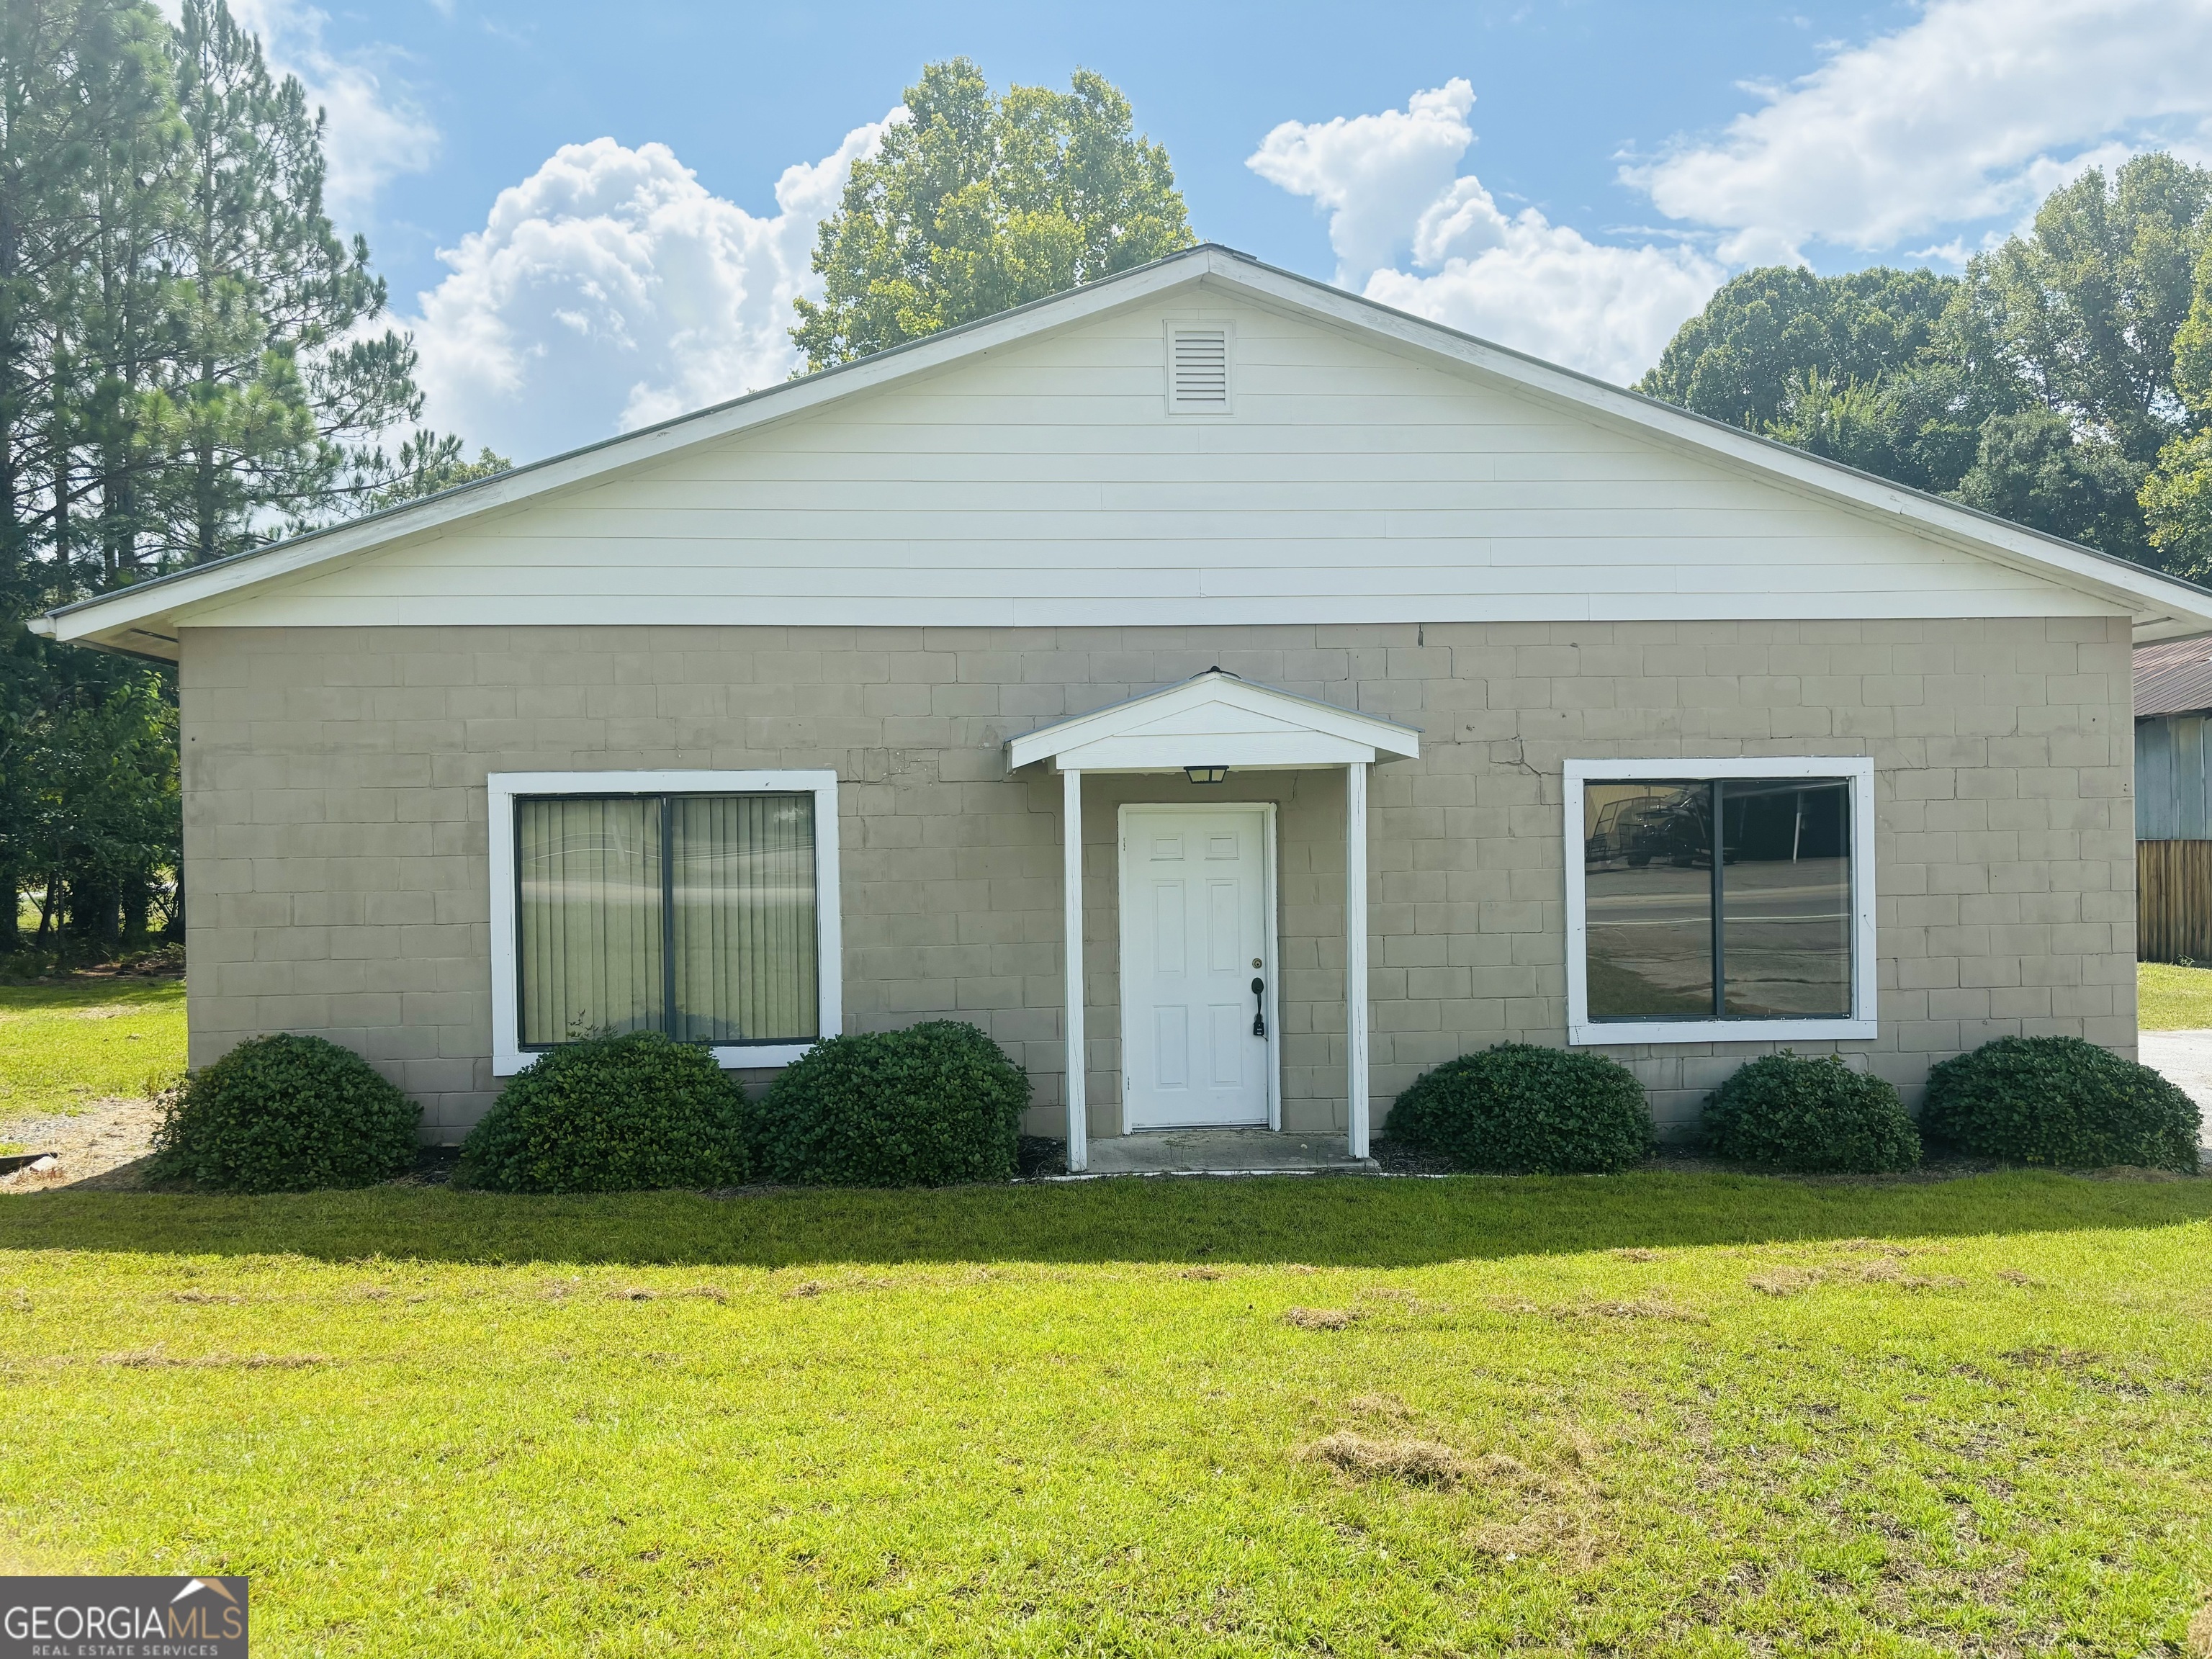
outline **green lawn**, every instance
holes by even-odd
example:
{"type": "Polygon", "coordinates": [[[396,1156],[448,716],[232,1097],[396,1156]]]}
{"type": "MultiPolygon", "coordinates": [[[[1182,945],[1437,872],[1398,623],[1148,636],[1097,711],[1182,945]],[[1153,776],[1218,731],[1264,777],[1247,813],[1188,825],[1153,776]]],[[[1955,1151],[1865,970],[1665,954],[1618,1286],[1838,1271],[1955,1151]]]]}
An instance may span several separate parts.
{"type": "Polygon", "coordinates": [[[2021,1173],[1946,1183],[1858,1185],[1656,1173],[1608,1180],[1131,1182],[936,1193],[529,1200],[418,1188],[264,1200],[67,1193],[0,1200],[0,1405],[12,1430],[0,1504],[0,1570],[249,1572],[264,1650],[272,1653],[1231,1655],[2166,1653],[2212,1590],[2212,1181],[2130,1183],[2021,1173]]]}
{"type": "Polygon", "coordinates": [[[2138,965],[2139,1029],[2157,1030],[2212,1029],[2212,968],[2186,967],[2168,963],[2142,963],[2138,965]]]}
{"type": "Polygon", "coordinates": [[[76,979],[60,984],[0,985],[0,1140],[9,1120],[73,1110],[92,1099],[155,1094],[181,1076],[185,1060],[185,985],[180,981],[76,979]]]}

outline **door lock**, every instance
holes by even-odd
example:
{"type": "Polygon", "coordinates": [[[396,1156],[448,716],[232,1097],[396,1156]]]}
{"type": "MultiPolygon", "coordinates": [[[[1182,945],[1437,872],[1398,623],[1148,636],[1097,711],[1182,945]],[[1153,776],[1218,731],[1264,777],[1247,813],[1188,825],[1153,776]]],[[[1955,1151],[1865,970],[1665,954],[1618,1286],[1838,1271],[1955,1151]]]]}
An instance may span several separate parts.
{"type": "Polygon", "coordinates": [[[1258,1002],[1250,1033],[1254,1037],[1265,1038],[1267,1035],[1264,1011],[1265,981],[1256,976],[1251,981],[1250,988],[1258,1002]]]}

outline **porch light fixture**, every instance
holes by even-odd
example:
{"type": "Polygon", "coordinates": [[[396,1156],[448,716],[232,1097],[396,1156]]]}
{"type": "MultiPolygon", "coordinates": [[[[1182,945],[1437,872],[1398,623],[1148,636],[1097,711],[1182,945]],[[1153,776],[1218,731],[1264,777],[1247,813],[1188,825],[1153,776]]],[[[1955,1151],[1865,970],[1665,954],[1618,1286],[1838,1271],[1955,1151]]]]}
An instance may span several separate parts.
{"type": "Polygon", "coordinates": [[[1218,784],[1224,781],[1230,769],[1226,765],[1188,766],[1184,769],[1188,781],[1195,785],[1218,784]]]}

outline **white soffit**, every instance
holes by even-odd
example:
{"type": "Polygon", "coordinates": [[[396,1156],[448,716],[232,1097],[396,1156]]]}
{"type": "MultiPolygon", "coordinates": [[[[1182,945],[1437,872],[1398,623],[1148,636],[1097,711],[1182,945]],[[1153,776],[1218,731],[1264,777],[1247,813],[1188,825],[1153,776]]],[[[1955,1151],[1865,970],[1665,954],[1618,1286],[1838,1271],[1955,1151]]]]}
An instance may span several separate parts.
{"type": "Polygon", "coordinates": [[[173,658],[176,618],[199,604],[377,552],[399,540],[435,532],[894,383],[1197,284],[1334,325],[1371,343],[1462,370],[1602,424],[1687,452],[2129,611],[2138,642],[2212,632],[2212,591],[1868,475],[1208,244],[1120,275],[817,374],[352,523],[87,599],[31,619],[32,630],[47,637],[173,658]]]}
{"type": "Polygon", "coordinates": [[[1060,771],[1159,772],[1202,766],[1224,766],[1235,769],[1297,769],[1419,757],[1419,730],[1243,680],[1218,668],[1187,681],[1009,739],[1006,749],[1010,770],[1049,758],[1060,771]]]}

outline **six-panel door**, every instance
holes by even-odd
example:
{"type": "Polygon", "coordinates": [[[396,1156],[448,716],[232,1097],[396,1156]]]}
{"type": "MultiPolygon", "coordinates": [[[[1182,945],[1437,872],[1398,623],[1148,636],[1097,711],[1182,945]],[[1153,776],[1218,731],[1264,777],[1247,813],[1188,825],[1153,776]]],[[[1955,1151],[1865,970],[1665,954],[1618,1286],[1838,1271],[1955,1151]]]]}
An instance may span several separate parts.
{"type": "Polygon", "coordinates": [[[1257,1026],[1263,999],[1250,988],[1275,971],[1268,950],[1265,811],[1129,811],[1124,816],[1121,890],[1123,945],[1121,981],[1127,1115],[1130,1128],[1265,1124],[1268,1121],[1270,1040],[1257,1026]]]}

